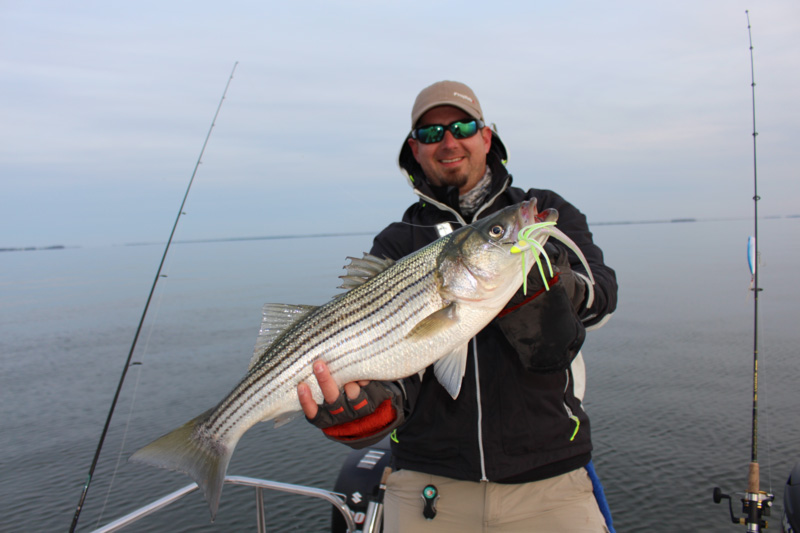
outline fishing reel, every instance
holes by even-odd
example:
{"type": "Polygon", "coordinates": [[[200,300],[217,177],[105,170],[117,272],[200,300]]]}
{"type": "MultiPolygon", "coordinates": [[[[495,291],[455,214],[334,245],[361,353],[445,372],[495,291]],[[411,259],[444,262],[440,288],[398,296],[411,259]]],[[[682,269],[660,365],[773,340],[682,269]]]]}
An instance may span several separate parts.
{"type": "Polygon", "coordinates": [[[757,532],[768,527],[768,522],[763,518],[770,516],[774,495],[762,491],[754,493],[750,492],[745,493],[745,497],[741,499],[744,516],[738,519],[735,515],[732,506],[732,499],[730,495],[724,494],[718,486],[713,489],[713,501],[718,504],[722,502],[723,499],[728,500],[731,522],[735,524],[748,525],[747,531],[757,532]]]}

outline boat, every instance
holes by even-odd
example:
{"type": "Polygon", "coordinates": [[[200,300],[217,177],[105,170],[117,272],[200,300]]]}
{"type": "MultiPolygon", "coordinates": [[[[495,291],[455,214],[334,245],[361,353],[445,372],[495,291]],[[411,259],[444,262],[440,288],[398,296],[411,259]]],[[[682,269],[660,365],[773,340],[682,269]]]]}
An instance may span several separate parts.
{"type": "MultiPolygon", "coordinates": [[[[269,521],[264,511],[263,493],[266,489],[316,499],[331,505],[331,533],[376,533],[381,531],[383,506],[382,501],[386,478],[390,472],[391,451],[388,437],[373,446],[350,452],[343,462],[333,490],[324,489],[249,477],[229,475],[225,478],[225,485],[237,485],[253,487],[256,504],[255,526],[259,533],[267,532],[269,521]]],[[[191,483],[96,529],[91,533],[110,533],[126,529],[145,517],[164,509],[200,489],[196,483],[191,483]]]]}
{"type": "Polygon", "coordinates": [[[782,519],[782,533],[800,533],[800,461],[793,468],[784,488],[784,497],[783,499],[784,511],[782,519]]]}

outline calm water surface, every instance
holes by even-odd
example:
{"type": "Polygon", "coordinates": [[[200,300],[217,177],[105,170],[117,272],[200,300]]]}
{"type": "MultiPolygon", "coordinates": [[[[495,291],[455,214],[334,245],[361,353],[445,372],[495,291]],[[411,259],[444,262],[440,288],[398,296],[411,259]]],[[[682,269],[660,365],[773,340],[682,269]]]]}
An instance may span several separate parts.
{"type": "MultiPolygon", "coordinates": [[[[589,335],[584,350],[589,376],[586,406],[593,420],[596,465],[603,480],[618,531],[733,531],[725,508],[710,501],[714,485],[732,493],[744,489],[750,453],[752,377],[752,302],[744,246],[752,225],[748,221],[596,226],[595,238],[620,278],[620,308],[606,327],[589,335]]],[[[162,251],[158,245],[0,253],[0,399],[0,500],[4,518],[0,531],[67,531],[162,251]]],[[[370,237],[332,237],[323,239],[269,240],[174,245],[133,358],[138,364],[129,373],[79,524],[85,532],[191,482],[183,475],[125,462],[133,451],[216,403],[242,376],[249,362],[264,302],[321,304],[335,294],[345,257],[370,248],[370,237]]],[[[783,485],[792,465],[800,459],[799,372],[797,320],[800,290],[792,280],[800,260],[799,219],[777,219],[761,223],[762,270],[760,382],[762,487],[777,494],[771,529],[778,529],[783,485]]],[[[297,421],[278,429],[263,423],[248,431],[237,448],[228,472],[331,489],[347,449],[324,439],[306,423],[297,421]]],[[[140,522],[135,531],[227,531],[256,529],[253,489],[227,486],[214,525],[200,494],[192,494],[172,509],[140,522]]],[[[329,507],[306,498],[266,494],[270,530],[323,531],[329,526],[329,507]]]]}

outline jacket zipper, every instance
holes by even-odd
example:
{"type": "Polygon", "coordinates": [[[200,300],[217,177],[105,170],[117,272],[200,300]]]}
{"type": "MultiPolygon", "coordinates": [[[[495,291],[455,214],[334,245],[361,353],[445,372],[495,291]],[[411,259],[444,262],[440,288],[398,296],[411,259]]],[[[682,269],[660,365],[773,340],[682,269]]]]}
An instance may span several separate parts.
{"type": "MultiPolygon", "coordinates": [[[[480,385],[478,360],[477,337],[472,337],[473,351],[473,356],[475,371],[476,394],[477,410],[477,435],[481,473],[481,482],[489,482],[486,472],[485,457],[483,444],[482,425],[481,386],[480,385]]],[[[415,194],[434,205],[438,208],[443,211],[452,213],[462,225],[468,225],[458,212],[446,205],[426,195],[413,186],[413,182],[411,182],[415,194]]],[[[482,207],[473,215],[473,221],[477,220],[478,215],[493,204],[496,199],[508,188],[510,180],[506,177],[506,181],[497,193],[484,203],[482,207]]]]}
{"type": "Polygon", "coordinates": [[[481,473],[481,481],[489,481],[486,473],[482,431],[482,416],[481,393],[478,362],[476,337],[472,337],[473,352],[473,356],[475,371],[476,393],[477,413],[477,433],[481,473]]]}

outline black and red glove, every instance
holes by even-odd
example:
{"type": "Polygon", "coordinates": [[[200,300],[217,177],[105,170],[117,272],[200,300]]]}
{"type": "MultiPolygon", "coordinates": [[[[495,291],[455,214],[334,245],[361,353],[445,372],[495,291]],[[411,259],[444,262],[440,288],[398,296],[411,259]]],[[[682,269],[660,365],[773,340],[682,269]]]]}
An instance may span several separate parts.
{"type": "Polygon", "coordinates": [[[375,444],[401,424],[404,420],[403,397],[400,387],[392,382],[371,381],[366,386],[362,387],[358,396],[353,401],[342,392],[334,403],[324,402],[313,419],[308,419],[310,423],[322,429],[323,433],[332,440],[346,444],[354,448],[361,448],[375,444]]]}

